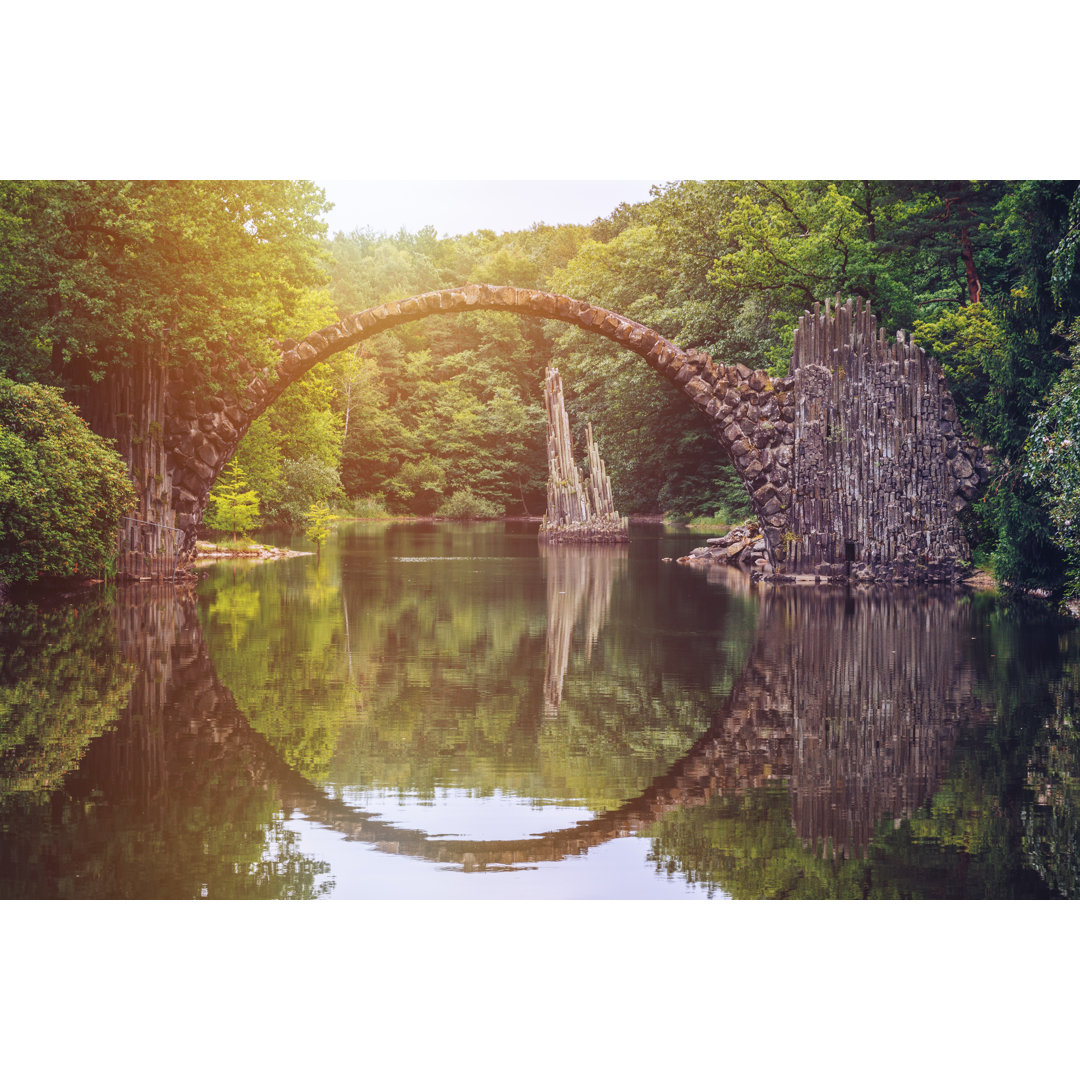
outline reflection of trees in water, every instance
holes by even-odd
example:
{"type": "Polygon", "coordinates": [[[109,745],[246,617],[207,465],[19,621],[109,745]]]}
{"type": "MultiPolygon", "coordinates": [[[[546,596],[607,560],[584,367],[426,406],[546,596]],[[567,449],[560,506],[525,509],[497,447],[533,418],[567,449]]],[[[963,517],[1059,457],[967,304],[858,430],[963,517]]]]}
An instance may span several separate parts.
{"type": "Polygon", "coordinates": [[[42,793],[58,787],[64,776],[77,766],[91,741],[113,725],[131,687],[132,667],[119,653],[111,607],[100,596],[88,595],[78,601],[46,609],[11,604],[0,606],[0,804],[13,792],[42,793]]]}
{"type": "Polygon", "coordinates": [[[1032,796],[1023,813],[1023,844],[1028,860],[1055,894],[1068,898],[1080,898],[1080,669],[1073,667],[1053,686],[1054,708],[1038,729],[1028,761],[1026,785],[1032,796]]]}
{"type": "Polygon", "coordinates": [[[5,652],[8,701],[53,691],[52,667],[83,700],[112,687],[110,717],[90,713],[81,766],[46,794],[9,793],[0,853],[3,896],[311,896],[328,889],[326,865],[304,857],[282,815],[297,810],[348,837],[404,854],[474,869],[561,859],[619,835],[652,834],[657,868],[741,896],[1004,896],[1077,895],[1076,831],[1080,753],[1075,732],[1077,658],[1059,653],[1054,633],[1033,631],[1030,622],[986,614],[950,595],[840,596],[785,591],[764,597],[755,645],[732,689],[692,748],[633,798],[576,827],[521,841],[458,842],[388,825],[333,798],[284,762],[274,743],[255,731],[217,675],[190,596],[168,589],[156,594],[125,592],[110,630],[122,644],[110,648],[99,611],[91,620],[100,632],[98,659],[65,668],[40,634],[33,648],[5,652]],[[134,669],[127,705],[121,699],[134,669]]]}
{"type": "MultiPolygon", "coordinates": [[[[170,587],[121,589],[109,616],[109,637],[125,672],[134,671],[126,704],[116,700],[107,733],[89,744],[79,768],[47,794],[14,798],[5,805],[5,827],[0,839],[0,894],[8,898],[212,898],[309,897],[329,888],[315,879],[329,868],[302,855],[281,816],[281,799],[261,761],[273,752],[252,742],[252,733],[210,664],[191,596],[170,587]]],[[[83,674],[64,689],[78,700],[95,684],[83,674]]]]}
{"type": "Polygon", "coordinates": [[[547,591],[547,619],[545,687],[545,714],[554,716],[558,713],[575,628],[582,619],[584,657],[587,664],[609,613],[613,586],[617,578],[624,576],[627,565],[626,548],[605,545],[583,546],[562,546],[542,545],[540,553],[545,572],[547,591]]]}
{"type": "Polygon", "coordinates": [[[952,596],[838,595],[806,590],[785,590],[764,595],[756,644],[730,698],[713,722],[711,758],[718,772],[717,794],[789,781],[792,819],[798,836],[813,849],[847,856],[863,852],[878,821],[905,816],[924,802],[944,777],[960,726],[987,718],[975,699],[968,655],[968,617],[952,596]]]}
{"type": "Polygon", "coordinates": [[[413,548],[391,535],[366,538],[358,554],[374,572],[342,574],[331,550],[318,568],[332,586],[316,592],[307,584],[316,572],[314,560],[296,560],[259,576],[256,608],[228,599],[255,574],[236,582],[220,571],[200,588],[199,601],[207,642],[218,673],[251,723],[301,774],[318,783],[428,797],[446,786],[484,797],[498,791],[526,799],[568,802],[596,812],[620,806],[681,757],[701,732],[718,689],[729,688],[749,645],[757,615],[752,603],[709,594],[692,583],[680,591],[649,584],[627,589],[626,552],[595,551],[543,562],[531,533],[527,559],[509,558],[503,534],[447,530],[416,534],[413,548]],[[545,688],[553,666],[564,685],[557,716],[545,710],[545,688]],[[576,621],[548,608],[549,589],[555,606],[579,603],[576,621]],[[560,660],[551,661],[548,644],[569,637],[560,660]],[[243,634],[219,612],[243,611],[243,634]]]}

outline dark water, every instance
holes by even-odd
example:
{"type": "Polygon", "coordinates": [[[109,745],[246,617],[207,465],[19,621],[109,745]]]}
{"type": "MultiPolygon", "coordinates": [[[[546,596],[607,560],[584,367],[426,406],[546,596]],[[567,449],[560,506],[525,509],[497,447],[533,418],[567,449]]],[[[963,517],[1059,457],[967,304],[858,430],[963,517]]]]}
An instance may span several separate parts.
{"type": "Polygon", "coordinates": [[[694,539],[639,527],[629,549],[539,550],[534,525],[342,524],[321,555],[271,564],[219,563],[192,589],[128,587],[53,606],[9,605],[0,611],[0,896],[7,898],[503,898],[1050,898],[1080,894],[1080,737],[1076,727],[1080,634],[1053,618],[981,596],[758,590],[737,572],[711,574],[659,560],[688,551],[694,539]]]}

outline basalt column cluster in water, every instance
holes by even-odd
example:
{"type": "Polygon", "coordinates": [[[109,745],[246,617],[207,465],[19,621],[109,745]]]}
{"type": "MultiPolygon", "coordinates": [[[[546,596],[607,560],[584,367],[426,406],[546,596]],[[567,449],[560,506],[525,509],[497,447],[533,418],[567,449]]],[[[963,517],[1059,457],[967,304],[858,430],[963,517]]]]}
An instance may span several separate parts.
{"type": "Polygon", "coordinates": [[[628,541],[628,520],[616,512],[606,468],[593,439],[592,424],[587,425],[587,457],[589,465],[588,477],[584,478],[574,462],[568,414],[565,406],[561,378],[557,369],[548,368],[545,383],[545,402],[548,419],[548,450],[549,476],[547,488],[547,509],[539,531],[539,541],[547,543],[616,543],[628,541]]]}

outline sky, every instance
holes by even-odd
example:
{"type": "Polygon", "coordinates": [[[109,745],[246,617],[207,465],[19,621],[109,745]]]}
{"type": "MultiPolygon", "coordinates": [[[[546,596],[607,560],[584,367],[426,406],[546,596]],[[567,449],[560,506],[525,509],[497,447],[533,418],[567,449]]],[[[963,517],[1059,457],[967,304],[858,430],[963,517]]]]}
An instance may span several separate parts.
{"type": "Polygon", "coordinates": [[[411,233],[431,224],[441,236],[463,235],[481,229],[503,232],[526,229],[539,221],[550,225],[587,224],[610,213],[622,202],[646,201],[654,181],[612,180],[422,180],[316,180],[334,206],[326,218],[332,234],[367,228],[379,233],[395,233],[403,227],[411,233]]]}

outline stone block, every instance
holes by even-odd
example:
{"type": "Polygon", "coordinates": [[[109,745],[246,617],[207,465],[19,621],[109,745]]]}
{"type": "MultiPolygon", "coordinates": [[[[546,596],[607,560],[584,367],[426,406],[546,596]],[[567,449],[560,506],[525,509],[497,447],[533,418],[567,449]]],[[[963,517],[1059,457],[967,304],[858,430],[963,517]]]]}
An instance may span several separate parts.
{"type": "Polygon", "coordinates": [[[219,455],[213,446],[209,441],[204,441],[197,446],[195,452],[195,457],[211,467],[216,467],[219,460],[219,455]]]}
{"type": "Polygon", "coordinates": [[[957,479],[964,479],[971,476],[974,471],[972,466],[966,455],[957,453],[949,462],[949,470],[957,479]]]}

